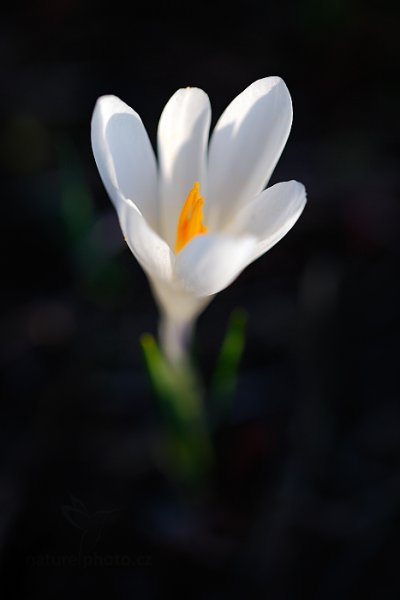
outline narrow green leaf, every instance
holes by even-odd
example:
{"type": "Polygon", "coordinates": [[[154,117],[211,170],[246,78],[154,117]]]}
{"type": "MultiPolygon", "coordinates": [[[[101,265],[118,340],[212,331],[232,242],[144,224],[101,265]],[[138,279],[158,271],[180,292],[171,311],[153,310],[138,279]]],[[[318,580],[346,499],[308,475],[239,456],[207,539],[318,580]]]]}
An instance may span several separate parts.
{"type": "Polygon", "coordinates": [[[179,367],[174,366],[169,363],[159,348],[157,342],[151,334],[144,334],[141,338],[141,344],[148,374],[163,420],[167,441],[167,451],[179,476],[187,481],[199,480],[207,470],[212,460],[211,444],[207,433],[203,409],[203,399],[197,378],[189,364],[179,367]]]}
{"type": "Polygon", "coordinates": [[[210,394],[210,417],[211,425],[214,429],[227,416],[232,405],[233,398],[237,383],[238,369],[244,349],[247,319],[247,313],[242,309],[235,309],[232,313],[228,323],[227,329],[216,364],[211,383],[210,394]]]}

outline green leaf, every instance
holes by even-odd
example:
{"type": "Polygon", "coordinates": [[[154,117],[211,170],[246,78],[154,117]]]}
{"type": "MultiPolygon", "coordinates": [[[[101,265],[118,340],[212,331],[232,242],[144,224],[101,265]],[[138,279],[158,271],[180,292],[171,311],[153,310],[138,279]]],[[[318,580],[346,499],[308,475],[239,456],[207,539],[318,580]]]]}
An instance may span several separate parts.
{"type": "Polygon", "coordinates": [[[210,392],[210,420],[212,428],[217,427],[230,411],[237,383],[238,369],[243,352],[245,343],[246,328],[247,320],[247,313],[242,309],[235,309],[232,313],[228,324],[227,329],[216,364],[211,383],[210,392]]]}
{"type": "Polygon", "coordinates": [[[193,482],[202,478],[210,466],[212,459],[212,450],[206,427],[203,406],[202,390],[197,377],[190,364],[179,366],[171,365],[160,350],[156,341],[151,334],[144,334],[141,338],[141,344],[148,374],[163,420],[166,436],[166,447],[168,458],[178,475],[186,481],[193,482]]]}

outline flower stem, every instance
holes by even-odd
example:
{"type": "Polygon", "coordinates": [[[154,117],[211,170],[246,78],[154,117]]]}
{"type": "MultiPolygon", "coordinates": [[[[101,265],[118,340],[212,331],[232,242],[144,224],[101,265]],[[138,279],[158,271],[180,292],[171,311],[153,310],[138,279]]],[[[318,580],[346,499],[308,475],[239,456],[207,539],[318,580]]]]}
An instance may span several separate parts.
{"type": "Polygon", "coordinates": [[[170,473],[186,486],[195,487],[203,483],[213,463],[213,452],[208,433],[203,403],[203,386],[190,360],[190,354],[185,355],[181,362],[172,363],[160,349],[153,336],[149,334],[144,334],[141,339],[141,343],[148,372],[163,421],[165,438],[165,444],[161,457],[170,473]]]}
{"type": "Polygon", "coordinates": [[[159,332],[160,344],[167,359],[174,365],[183,365],[190,361],[190,348],[194,327],[194,320],[186,321],[179,321],[166,316],[162,316],[159,326],[159,332]]]}

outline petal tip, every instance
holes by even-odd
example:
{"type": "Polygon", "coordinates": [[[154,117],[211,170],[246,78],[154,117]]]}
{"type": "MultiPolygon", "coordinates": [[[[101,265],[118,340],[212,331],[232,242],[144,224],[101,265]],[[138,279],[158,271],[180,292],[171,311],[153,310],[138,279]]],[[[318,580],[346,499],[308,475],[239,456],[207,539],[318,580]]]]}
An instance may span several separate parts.
{"type": "Polygon", "coordinates": [[[202,89],[198,87],[192,86],[188,86],[179,88],[172,96],[169,101],[176,101],[181,102],[185,100],[202,102],[207,105],[210,103],[208,94],[202,89]]]}

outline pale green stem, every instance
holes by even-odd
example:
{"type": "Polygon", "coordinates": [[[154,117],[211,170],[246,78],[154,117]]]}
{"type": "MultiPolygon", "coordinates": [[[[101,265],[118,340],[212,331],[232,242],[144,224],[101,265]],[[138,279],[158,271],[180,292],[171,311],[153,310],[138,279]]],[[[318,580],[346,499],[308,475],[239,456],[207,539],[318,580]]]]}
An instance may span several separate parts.
{"type": "Polygon", "coordinates": [[[194,320],[184,321],[180,321],[165,315],[161,317],[159,325],[159,334],[160,344],[165,355],[171,364],[181,366],[190,362],[190,348],[195,322],[194,320]]]}

